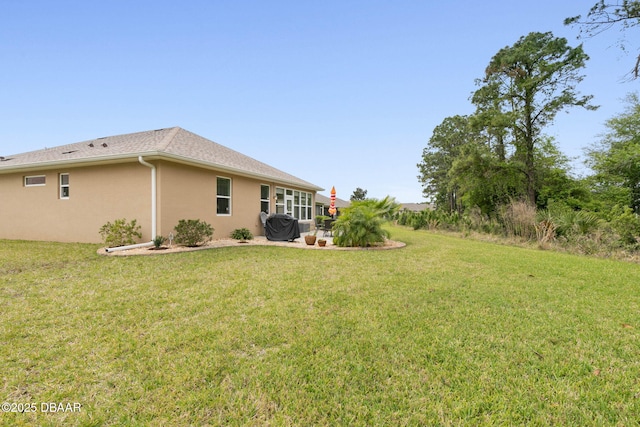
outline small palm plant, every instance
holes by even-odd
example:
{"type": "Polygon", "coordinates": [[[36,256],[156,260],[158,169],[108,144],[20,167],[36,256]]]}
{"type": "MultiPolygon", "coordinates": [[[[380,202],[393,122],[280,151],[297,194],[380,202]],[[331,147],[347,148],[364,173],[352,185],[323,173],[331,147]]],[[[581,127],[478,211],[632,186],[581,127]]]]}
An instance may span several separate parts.
{"type": "Polygon", "coordinates": [[[155,249],[160,249],[163,244],[167,239],[164,237],[160,235],[158,235],[152,240],[155,249]]]}
{"type": "Polygon", "coordinates": [[[382,243],[389,235],[388,231],[382,228],[383,224],[391,219],[399,207],[394,198],[388,196],[381,200],[373,199],[369,199],[362,201],[353,202],[351,206],[344,210],[333,225],[334,244],[344,247],[367,247],[382,243]]]}

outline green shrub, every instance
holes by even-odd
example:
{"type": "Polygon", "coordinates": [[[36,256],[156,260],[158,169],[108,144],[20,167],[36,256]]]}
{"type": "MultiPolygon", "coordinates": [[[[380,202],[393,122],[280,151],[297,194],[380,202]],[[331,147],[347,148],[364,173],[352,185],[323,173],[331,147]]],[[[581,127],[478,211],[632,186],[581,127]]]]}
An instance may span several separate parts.
{"type": "Polygon", "coordinates": [[[458,231],[462,230],[463,225],[468,222],[458,211],[449,212],[437,210],[427,212],[427,227],[430,229],[443,229],[453,231],[458,231]]]}
{"type": "Polygon", "coordinates": [[[466,216],[466,223],[469,229],[486,233],[490,234],[495,232],[496,228],[496,222],[491,219],[488,215],[483,213],[479,207],[475,206],[476,207],[471,208],[466,216]]]}
{"type": "Polygon", "coordinates": [[[251,240],[253,239],[253,235],[249,229],[245,228],[241,228],[239,229],[235,229],[231,234],[231,238],[238,240],[251,240]]]}
{"type": "Polygon", "coordinates": [[[600,228],[605,225],[605,221],[602,220],[599,215],[593,212],[582,210],[577,210],[573,209],[565,203],[550,200],[548,206],[546,214],[556,227],[556,236],[565,238],[570,241],[575,237],[588,235],[600,232],[600,228]]]}
{"type": "Polygon", "coordinates": [[[189,247],[195,247],[203,244],[210,240],[213,235],[214,229],[211,225],[198,219],[192,220],[193,219],[185,220],[179,220],[178,225],[174,227],[176,234],[175,239],[176,243],[183,244],[189,247]]]}
{"type": "Polygon", "coordinates": [[[611,217],[610,223],[612,228],[620,237],[620,241],[625,245],[636,246],[640,238],[640,217],[633,212],[631,208],[627,207],[614,206],[610,213],[611,217]]]}
{"type": "Polygon", "coordinates": [[[348,247],[366,247],[381,243],[388,237],[388,232],[382,228],[382,225],[392,217],[397,210],[398,206],[393,198],[387,197],[381,200],[369,199],[363,201],[353,202],[350,207],[344,210],[333,225],[333,229],[334,237],[333,241],[337,246],[348,247]]]}
{"type": "Polygon", "coordinates": [[[142,236],[140,232],[141,226],[137,224],[137,220],[133,220],[129,223],[125,218],[114,220],[114,223],[108,222],[101,227],[99,232],[102,237],[104,242],[107,247],[114,247],[128,245],[136,243],[134,237],[141,238],[142,236]]]}
{"type": "Polygon", "coordinates": [[[157,235],[152,241],[154,245],[155,248],[160,248],[162,245],[167,239],[164,237],[160,235],[157,235]]]}
{"type": "Polygon", "coordinates": [[[400,225],[405,226],[409,225],[410,220],[413,216],[414,212],[413,212],[405,210],[397,214],[395,219],[397,224],[400,225]]]}
{"type": "Polygon", "coordinates": [[[414,230],[422,228],[429,228],[429,212],[425,211],[418,213],[414,213],[412,217],[409,220],[408,224],[412,226],[414,230]]]}
{"type": "MultiPolygon", "coordinates": [[[[463,229],[474,228],[474,219],[469,217],[462,216],[457,212],[450,213],[438,210],[425,209],[419,212],[402,212],[396,216],[397,224],[402,225],[411,226],[414,230],[423,229],[435,230],[441,228],[447,230],[452,230],[457,231],[463,229]]],[[[492,230],[499,225],[493,220],[487,220],[486,228],[492,230]]]]}

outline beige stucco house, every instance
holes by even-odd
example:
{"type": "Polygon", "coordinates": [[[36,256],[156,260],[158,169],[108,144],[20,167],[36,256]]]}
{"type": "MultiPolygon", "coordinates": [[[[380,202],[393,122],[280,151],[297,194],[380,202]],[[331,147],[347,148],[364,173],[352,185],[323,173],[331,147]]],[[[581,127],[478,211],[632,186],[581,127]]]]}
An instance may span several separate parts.
{"type": "Polygon", "coordinates": [[[256,235],[264,234],[259,212],[291,214],[303,225],[313,222],[315,193],[322,188],[183,129],[175,127],[108,137],[25,153],[0,157],[0,238],[95,243],[101,242],[100,227],[119,218],[136,219],[141,228],[143,242],[148,242],[157,235],[168,236],[180,219],[199,219],[210,223],[215,229],[214,238],[228,237],[234,229],[246,227],[256,235]]]}

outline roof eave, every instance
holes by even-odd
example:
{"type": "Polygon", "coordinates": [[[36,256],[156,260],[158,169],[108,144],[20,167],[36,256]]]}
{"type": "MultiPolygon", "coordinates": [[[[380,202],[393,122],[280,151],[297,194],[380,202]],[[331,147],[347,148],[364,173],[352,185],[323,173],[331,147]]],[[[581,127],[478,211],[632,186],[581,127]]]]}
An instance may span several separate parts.
{"type": "Polygon", "coordinates": [[[148,160],[161,159],[167,159],[175,162],[189,165],[193,165],[205,168],[218,170],[241,176],[258,179],[285,185],[293,185],[297,187],[318,191],[325,191],[320,187],[310,183],[301,182],[286,180],[265,174],[248,172],[241,169],[222,165],[210,162],[201,161],[186,157],[164,152],[152,151],[154,152],[127,153],[126,154],[94,157],[89,159],[84,158],[41,162],[11,166],[0,165],[0,174],[52,169],[67,166],[71,167],[94,166],[104,164],[108,164],[130,162],[136,162],[140,156],[148,160]]]}
{"type": "Polygon", "coordinates": [[[0,165],[0,174],[5,174],[10,173],[52,169],[67,166],[74,167],[91,166],[114,163],[122,163],[128,161],[137,161],[138,155],[127,154],[125,155],[119,155],[103,156],[88,158],[83,158],[63,160],[47,161],[24,164],[19,164],[14,166],[0,165]]]}
{"type": "Polygon", "coordinates": [[[269,175],[252,172],[248,172],[241,169],[222,165],[215,163],[196,160],[186,157],[173,154],[163,153],[158,153],[159,158],[167,158],[178,163],[193,165],[209,169],[222,171],[241,176],[257,179],[261,179],[270,182],[286,185],[292,185],[300,188],[304,188],[316,191],[324,191],[324,189],[311,183],[287,180],[269,175]]]}

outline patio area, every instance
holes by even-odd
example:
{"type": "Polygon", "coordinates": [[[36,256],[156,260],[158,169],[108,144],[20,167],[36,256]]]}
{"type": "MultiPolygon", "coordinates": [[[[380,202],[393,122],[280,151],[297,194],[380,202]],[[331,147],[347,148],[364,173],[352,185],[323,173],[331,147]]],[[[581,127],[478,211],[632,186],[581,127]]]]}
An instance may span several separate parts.
{"type": "Polygon", "coordinates": [[[305,233],[300,235],[302,236],[292,241],[272,241],[268,240],[265,236],[255,236],[253,240],[246,243],[249,244],[262,245],[279,246],[290,247],[304,249],[325,249],[339,248],[334,245],[332,239],[328,237],[323,239],[327,240],[325,247],[320,247],[317,242],[317,238],[314,245],[307,245],[305,242],[304,236],[309,233],[305,233]]]}

